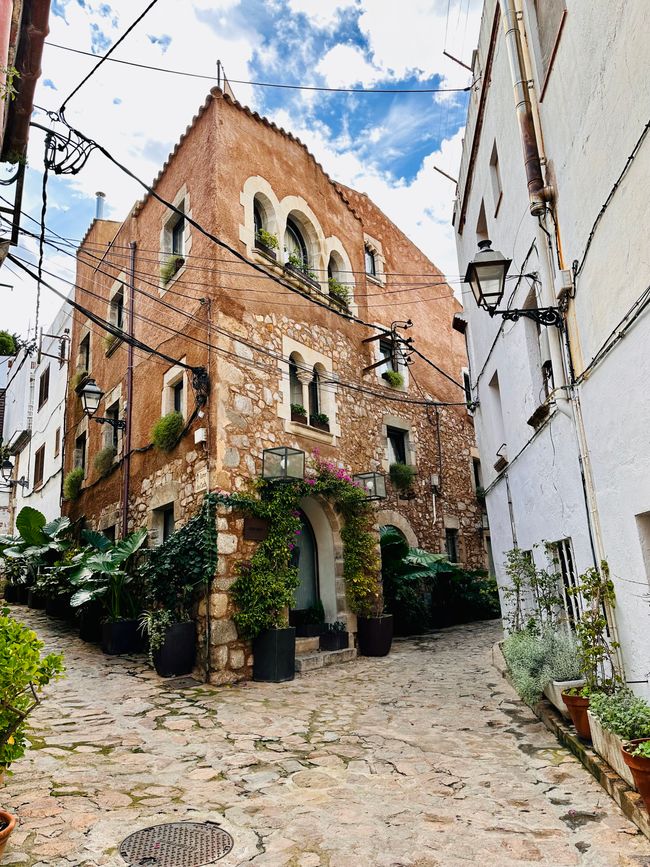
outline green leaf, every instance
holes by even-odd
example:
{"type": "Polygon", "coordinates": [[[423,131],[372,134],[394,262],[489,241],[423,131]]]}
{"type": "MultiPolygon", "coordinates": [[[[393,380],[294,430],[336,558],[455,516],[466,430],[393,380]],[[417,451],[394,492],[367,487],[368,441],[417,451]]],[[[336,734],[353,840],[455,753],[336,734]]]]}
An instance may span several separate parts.
{"type": "Polygon", "coordinates": [[[43,527],[43,532],[48,538],[55,539],[62,533],[70,528],[71,524],[70,519],[66,516],[60,516],[49,522],[43,527]]]}
{"type": "Polygon", "coordinates": [[[86,529],[82,531],[81,535],[84,540],[93,547],[100,551],[105,551],[112,547],[113,542],[103,533],[92,530],[86,529]]]}
{"type": "Polygon", "coordinates": [[[16,519],[16,528],[25,542],[30,545],[42,545],[48,541],[44,535],[43,530],[46,524],[46,518],[41,512],[29,506],[26,506],[21,509],[16,519]]]}

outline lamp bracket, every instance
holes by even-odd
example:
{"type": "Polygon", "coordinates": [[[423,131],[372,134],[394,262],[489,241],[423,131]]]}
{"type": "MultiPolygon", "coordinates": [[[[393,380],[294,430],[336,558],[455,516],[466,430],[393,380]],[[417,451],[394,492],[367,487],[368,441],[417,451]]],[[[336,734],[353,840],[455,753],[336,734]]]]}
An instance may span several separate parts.
{"type": "Polygon", "coordinates": [[[563,321],[561,311],[559,307],[540,307],[542,308],[518,309],[510,309],[503,311],[490,311],[491,316],[499,315],[505,320],[517,322],[520,318],[528,318],[540,325],[562,327],[563,321]]]}
{"type": "Polygon", "coordinates": [[[112,427],[118,430],[126,430],[126,420],[122,419],[117,419],[102,417],[97,417],[91,416],[92,420],[100,424],[108,424],[112,427]]]}

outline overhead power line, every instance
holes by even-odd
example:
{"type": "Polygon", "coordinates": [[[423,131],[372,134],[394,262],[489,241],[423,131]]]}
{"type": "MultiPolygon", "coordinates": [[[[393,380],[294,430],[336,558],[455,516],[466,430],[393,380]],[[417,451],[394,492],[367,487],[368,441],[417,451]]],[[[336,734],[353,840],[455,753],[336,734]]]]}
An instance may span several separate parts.
{"type": "MultiPolygon", "coordinates": [[[[474,83],[462,88],[359,88],[333,87],[233,79],[228,76],[228,83],[267,88],[321,92],[372,94],[413,94],[460,93],[470,91],[474,83]]],[[[217,76],[155,66],[111,57],[107,53],[62,105],[63,109],[71,97],[105,60],[110,62],[147,70],[214,82],[217,82],[217,76]]],[[[46,45],[78,55],[93,57],[98,56],[90,52],[52,42],[46,41],[46,45]]],[[[119,42],[111,48],[112,52],[119,42]]]]}

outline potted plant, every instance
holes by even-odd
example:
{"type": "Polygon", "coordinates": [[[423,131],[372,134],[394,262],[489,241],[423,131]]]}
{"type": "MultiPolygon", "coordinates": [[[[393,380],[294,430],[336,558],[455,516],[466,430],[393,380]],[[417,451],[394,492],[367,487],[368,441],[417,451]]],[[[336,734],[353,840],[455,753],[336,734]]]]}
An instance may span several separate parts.
{"type": "Polygon", "coordinates": [[[63,495],[66,500],[74,501],[78,498],[81,492],[81,487],[83,483],[85,473],[83,467],[79,466],[69,471],[65,477],[63,484],[63,495]]]}
{"type": "Polygon", "coordinates": [[[108,654],[120,654],[138,652],[141,647],[137,618],[138,602],[134,589],[134,577],[126,568],[129,560],[142,547],[148,532],[143,528],[115,544],[101,534],[84,531],[82,535],[90,547],[74,556],[67,579],[75,590],[70,602],[72,608],[78,608],[92,601],[101,601],[104,611],[104,621],[102,625],[102,650],[108,654]]]}
{"type": "Polygon", "coordinates": [[[174,411],[161,417],[154,425],[151,431],[152,442],[157,449],[164,451],[172,451],[177,444],[183,431],[185,425],[185,421],[182,413],[178,411],[174,411]]]}
{"type": "Polygon", "coordinates": [[[277,260],[277,255],[275,251],[278,247],[278,240],[275,235],[262,228],[261,228],[256,231],[255,238],[255,248],[260,251],[273,260],[277,260]]]}
{"type": "Polygon", "coordinates": [[[387,381],[392,388],[399,389],[403,388],[404,382],[404,378],[402,373],[398,371],[392,370],[387,370],[382,374],[382,378],[387,381]]]}
{"type": "Polygon", "coordinates": [[[389,466],[389,477],[394,488],[403,496],[408,496],[412,494],[412,489],[415,476],[415,468],[411,465],[400,462],[395,462],[389,466]]]}
{"type": "Polygon", "coordinates": [[[623,747],[626,742],[650,737],[650,706],[641,698],[635,695],[627,688],[622,688],[611,694],[595,693],[591,695],[588,715],[594,750],[632,787],[635,785],[631,770],[624,760],[623,747]]]}
{"type": "Polygon", "coordinates": [[[569,590],[570,594],[581,597],[585,606],[580,619],[576,625],[576,633],[578,638],[580,667],[585,679],[585,685],[580,688],[576,687],[563,691],[562,696],[578,734],[583,740],[591,740],[588,712],[590,695],[598,692],[611,693],[620,688],[621,682],[614,657],[614,651],[618,645],[610,640],[607,634],[608,628],[605,612],[605,605],[615,605],[615,594],[607,563],[602,561],[599,569],[591,568],[581,575],[577,586],[569,590]]]}
{"type": "Polygon", "coordinates": [[[291,421],[300,423],[307,424],[307,411],[303,405],[294,403],[291,403],[290,407],[291,413],[291,421]]]}
{"type": "Polygon", "coordinates": [[[329,432],[330,429],[329,424],[329,417],[324,413],[321,412],[310,415],[310,425],[315,428],[324,431],[329,432]]]}
{"type": "Polygon", "coordinates": [[[208,494],[204,500],[201,510],[160,545],[149,551],[139,570],[147,610],[141,617],[141,628],[148,634],[150,662],[161,677],[188,675],[194,667],[196,656],[196,629],[192,613],[198,594],[208,588],[216,568],[217,548],[215,522],[216,499],[208,494]]]}
{"type": "Polygon", "coordinates": [[[634,781],[635,787],[641,796],[647,811],[650,812],[650,738],[642,738],[633,740],[622,749],[623,757],[626,764],[630,769],[634,781]]]}
{"type": "Polygon", "coordinates": [[[328,280],[329,296],[334,301],[337,306],[342,307],[347,310],[349,308],[350,300],[350,292],[347,287],[334,277],[330,277],[328,280]]]}
{"type": "Polygon", "coordinates": [[[290,625],[295,626],[297,638],[308,637],[316,637],[320,635],[323,629],[325,618],[323,606],[320,599],[314,605],[307,609],[293,609],[290,613],[290,625]]]}
{"type": "Polygon", "coordinates": [[[160,269],[160,279],[163,286],[167,285],[182,267],[185,263],[185,260],[183,256],[176,254],[172,254],[165,260],[160,269]]]}
{"type": "MultiPolygon", "coordinates": [[[[541,629],[534,620],[529,623],[527,628],[510,634],[503,643],[502,650],[514,685],[522,699],[531,706],[535,705],[540,699],[550,683],[559,682],[580,684],[585,682],[576,680],[579,671],[576,644],[572,635],[564,629],[557,630],[552,624],[541,629]]],[[[561,693],[557,692],[557,697],[561,704],[561,693]]]]}
{"type": "Polygon", "coordinates": [[[321,651],[335,651],[349,648],[349,634],[346,628],[346,624],[341,621],[335,621],[334,623],[324,623],[324,630],[320,633],[319,642],[319,647],[321,651]]]}
{"type": "Polygon", "coordinates": [[[294,274],[315,288],[320,288],[316,279],[316,275],[313,271],[309,270],[307,263],[296,253],[290,253],[284,265],[285,269],[294,274]]]}
{"type": "MultiPolygon", "coordinates": [[[[42,689],[52,680],[61,676],[64,670],[62,657],[57,654],[42,655],[43,645],[34,632],[11,617],[8,608],[0,609],[0,780],[13,763],[23,755],[27,747],[27,718],[41,702],[43,697],[42,689]]],[[[5,811],[0,811],[0,857],[16,824],[15,817],[5,811]]]]}

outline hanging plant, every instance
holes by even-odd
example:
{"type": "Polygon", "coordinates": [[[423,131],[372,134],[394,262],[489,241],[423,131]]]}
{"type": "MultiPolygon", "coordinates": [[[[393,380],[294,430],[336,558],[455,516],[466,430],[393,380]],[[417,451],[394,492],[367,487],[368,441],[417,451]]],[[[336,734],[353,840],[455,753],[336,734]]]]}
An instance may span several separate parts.
{"type": "Polygon", "coordinates": [[[163,285],[167,285],[185,263],[184,257],[175,254],[168,257],[162,265],[160,271],[161,281],[163,285]]]}
{"type": "Polygon", "coordinates": [[[402,493],[406,493],[410,491],[412,487],[415,475],[415,469],[410,465],[399,462],[397,462],[390,465],[389,472],[389,476],[392,483],[395,488],[402,493]]]}
{"type": "Polygon", "coordinates": [[[154,425],[151,432],[152,441],[155,447],[164,451],[171,451],[177,444],[183,430],[185,423],[182,413],[178,411],[174,411],[160,418],[154,425]]]}
{"type": "Polygon", "coordinates": [[[82,467],[76,467],[69,472],[66,476],[63,483],[63,495],[66,500],[75,500],[79,497],[81,490],[81,486],[84,479],[84,471],[82,467]]]}
{"type": "Polygon", "coordinates": [[[387,370],[382,374],[382,378],[387,381],[392,388],[402,388],[404,384],[404,378],[402,373],[398,371],[392,370],[387,370]]]}
{"type": "Polygon", "coordinates": [[[94,468],[100,477],[104,477],[109,473],[113,466],[113,462],[116,454],[116,449],[112,446],[107,446],[96,453],[93,460],[94,468]]]}

